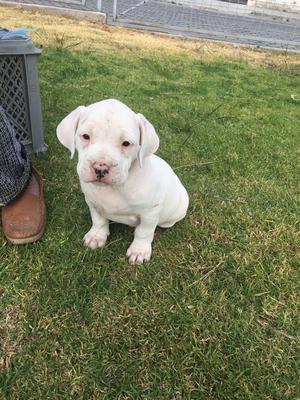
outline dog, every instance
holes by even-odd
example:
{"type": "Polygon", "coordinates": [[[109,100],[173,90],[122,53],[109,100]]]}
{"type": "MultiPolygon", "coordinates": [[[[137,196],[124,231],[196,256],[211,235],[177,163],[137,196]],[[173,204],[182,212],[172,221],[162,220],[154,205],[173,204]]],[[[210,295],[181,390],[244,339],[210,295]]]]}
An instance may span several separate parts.
{"type": "Polygon", "coordinates": [[[79,176],[81,188],[90,211],[92,222],[92,226],[83,239],[86,246],[92,249],[100,248],[105,245],[109,232],[109,220],[135,227],[134,239],[126,253],[130,264],[140,264],[151,259],[152,243],[156,226],[167,228],[172,226],[186,215],[189,203],[189,198],[186,190],[175,173],[165,161],[154,154],[159,146],[159,139],[153,126],[142,114],[137,114],[120,101],[113,99],[108,99],[86,106],[79,106],[62,120],[57,127],[57,137],[61,144],[70,150],[72,159],[77,148],[78,154],[77,172],[79,176]]]}

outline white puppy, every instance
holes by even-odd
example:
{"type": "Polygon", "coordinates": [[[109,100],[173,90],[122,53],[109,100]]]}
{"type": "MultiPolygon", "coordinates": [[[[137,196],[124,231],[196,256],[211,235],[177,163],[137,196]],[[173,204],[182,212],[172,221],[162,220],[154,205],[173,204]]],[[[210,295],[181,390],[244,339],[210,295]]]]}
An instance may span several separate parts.
{"type": "Polygon", "coordinates": [[[80,106],[63,119],[57,128],[57,135],[60,142],[71,151],[72,158],[76,148],[78,152],[78,159],[77,170],[80,180],[81,187],[90,210],[92,221],[92,227],[84,238],[85,245],[93,249],[104,246],[109,234],[109,220],[135,227],[134,239],[127,251],[127,256],[131,264],[139,264],[149,260],[151,255],[151,245],[157,225],[164,228],[170,227],[186,215],[189,201],[187,192],[169,165],[159,157],[154,155],[159,146],[159,139],[153,126],[143,115],[135,113],[124,104],[114,99],[99,102],[86,107],[80,106]]]}

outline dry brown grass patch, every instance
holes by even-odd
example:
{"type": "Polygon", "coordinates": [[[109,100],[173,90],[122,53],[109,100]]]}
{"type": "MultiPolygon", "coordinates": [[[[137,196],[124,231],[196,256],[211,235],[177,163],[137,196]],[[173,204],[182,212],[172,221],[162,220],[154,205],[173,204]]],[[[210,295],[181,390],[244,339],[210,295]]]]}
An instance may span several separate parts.
{"type": "Polygon", "coordinates": [[[22,318],[22,314],[19,305],[8,305],[3,311],[0,315],[0,371],[7,368],[12,358],[19,352],[22,338],[23,336],[21,325],[22,318]]]}

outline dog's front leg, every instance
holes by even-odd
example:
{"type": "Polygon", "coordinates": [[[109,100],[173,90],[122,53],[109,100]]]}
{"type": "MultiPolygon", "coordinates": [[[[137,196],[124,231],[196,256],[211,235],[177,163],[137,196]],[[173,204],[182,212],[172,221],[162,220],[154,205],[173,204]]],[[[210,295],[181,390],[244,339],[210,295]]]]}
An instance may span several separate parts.
{"type": "Polygon", "coordinates": [[[92,222],[92,226],[90,230],[86,234],[83,239],[86,246],[94,250],[94,249],[105,246],[106,241],[109,234],[109,222],[105,217],[101,216],[94,206],[86,199],[88,205],[90,210],[92,222]]]}
{"type": "Polygon", "coordinates": [[[158,215],[153,216],[141,217],[141,223],[136,227],[133,241],[128,249],[126,254],[129,259],[129,264],[141,264],[145,261],[149,261],[151,256],[152,248],[151,244],[153,240],[155,230],[158,223],[158,215]]]}

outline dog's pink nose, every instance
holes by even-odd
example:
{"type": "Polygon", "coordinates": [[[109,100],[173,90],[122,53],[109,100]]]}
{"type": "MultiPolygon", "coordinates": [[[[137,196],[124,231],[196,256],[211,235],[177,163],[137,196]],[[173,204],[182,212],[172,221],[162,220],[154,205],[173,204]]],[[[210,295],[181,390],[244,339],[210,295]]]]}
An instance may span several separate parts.
{"type": "Polygon", "coordinates": [[[109,167],[108,165],[104,163],[99,163],[97,162],[93,164],[93,167],[95,171],[97,178],[100,179],[106,176],[109,172],[109,167]]]}

